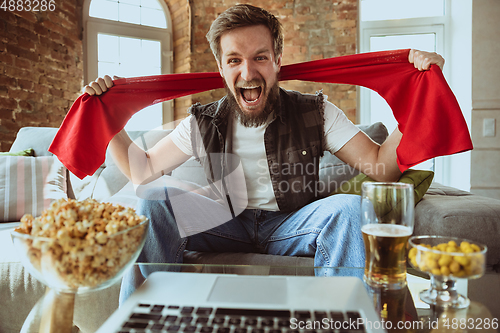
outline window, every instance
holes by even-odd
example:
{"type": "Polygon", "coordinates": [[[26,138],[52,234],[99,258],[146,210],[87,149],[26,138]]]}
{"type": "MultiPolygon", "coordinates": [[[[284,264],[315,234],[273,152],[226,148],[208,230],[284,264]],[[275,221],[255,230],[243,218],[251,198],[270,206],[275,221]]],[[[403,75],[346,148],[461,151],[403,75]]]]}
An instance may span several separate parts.
{"type": "MultiPolygon", "coordinates": [[[[86,58],[85,83],[105,75],[125,77],[132,77],[165,74],[171,73],[172,62],[171,31],[171,25],[168,10],[163,1],[153,0],[86,0],[84,13],[86,58]]],[[[172,101],[151,106],[135,114],[127,124],[125,130],[148,130],[162,126],[173,120],[172,101]]]]}
{"type": "Polygon", "coordinates": [[[403,0],[361,0],[360,13],[360,20],[363,22],[407,19],[412,18],[436,17],[445,16],[445,2],[442,0],[419,0],[418,4],[413,1],[403,0]]]}
{"type": "MultiPolygon", "coordinates": [[[[444,0],[425,0],[417,6],[412,5],[408,0],[360,0],[360,23],[361,37],[360,52],[368,52],[412,48],[426,51],[437,52],[444,55],[444,25],[445,21],[444,0]]],[[[390,134],[397,127],[397,123],[389,106],[385,100],[374,91],[364,88],[360,88],[360,123],[368,123],[381,122],[385,124],[390,134]]],[[[413,168],[435,171],[438,179],[437,171],[439,167],[436,159],[431,159],[413,168]]]]}
{"type": "Polygon", "coordinates": [[[161,28],[167,29],[167,24],[164,9],[157,0],[92,0],[89,11],[89,16],[99,18],[122,22],[161,28]]]}
{"type": "MultiPolygon", "coordinates": [[[[392,49],[411,48],[437,52],[444,56],[446,63],[444,67],[444,74],[460,105],[466,121],[470,128],[472,103],[471,87],[472,49],[471,43],[472,17],[472,0],[453,1],[449,0],[421,0],[417,3],[410,0],[359,0],[360,13],[359,17],[360,25],[359,52],[366,52],[392,49]]],[[[470,152],[440,157],[415,167],[434,170],[435,174],[434,180],[445,185],[453,186],[465,190],[470,190],[470,152]]],[[[358,96],[360,108],[358,122],[363,123],[381,121],[388,127],[390,131],[396,127],[396,122],[386,102],[379,95],[364,88],[360,88],[358,96]]]]}

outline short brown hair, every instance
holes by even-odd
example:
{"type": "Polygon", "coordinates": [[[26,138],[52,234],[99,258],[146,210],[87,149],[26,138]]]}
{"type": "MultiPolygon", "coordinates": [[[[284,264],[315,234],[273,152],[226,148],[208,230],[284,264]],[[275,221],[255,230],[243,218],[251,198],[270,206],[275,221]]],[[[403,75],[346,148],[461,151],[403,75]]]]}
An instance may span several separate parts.
{"type": "Polygon", "coordinates": [[[221,13],[212,24],[206,36],[206,37],[210,44],[211,49],[216,59],[221,63],[221,55],[220,42],[221,36],[225,33],[238,28],[259,25],[264,25],[269,29],[273,40],[274,54],[276,61],[283,51],[283,43],[284,39],[282,26],[278,19],[272,14],[261,8],[246,4],[238,4],[221,13]]]}

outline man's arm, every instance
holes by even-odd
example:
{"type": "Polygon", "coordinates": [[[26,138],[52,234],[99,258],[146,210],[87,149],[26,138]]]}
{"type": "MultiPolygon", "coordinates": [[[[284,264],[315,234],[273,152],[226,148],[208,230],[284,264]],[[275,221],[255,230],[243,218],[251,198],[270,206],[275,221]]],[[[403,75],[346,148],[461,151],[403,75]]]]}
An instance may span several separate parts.
{"type": "Polygon", "coordinates": [[[169,135],[162,139],[150,149],[146,152],[132,141],[124,129],[111,140],[108,147],[115,162],[122,173],[135,184],[140,184],[145,180],[162,171],[166,174],[170,172],[178,166],[188,160],[190,156],[181,151],[173,142],[169,135]]]}
{"type": "MultiPolygon", "coordinates": [[[[402,135],[398,128],[386,139],[382,145],[379,145],[368,137],[365,133],[361,132],[356,135],[339,150],[335,154],[337,157],[346,163],[360,170],[360,171],[376,181],[397,181],[401,175],[397,162],[396,149],[401,141],[402,135]]],[[[445,61],[443,57],[437,53],[431,52],[420,51],[412,49],[409,53],[408,61],[414,64],[415,68],[421,71],[429,69],[431,65],[437,65],[442,70],[445,61]]]]}
{"type": "Polygon", "coordinates": [[[401,139],[402,135],[397,128],[386,140],[381,146],[372,140],[363,132],[359,132],[340,149],[334,154],[340,159],[346,163],[358,169],[364,174],[377,181],[385,181],[389,182],[398,180],[401,175],[397,162],[396,149],[401,139]]]}
{"type": "MultiPolygon", "coordinates": [[[[141,184],[143,181],[160,172],[168,173],[187,160],[190,156],[181,151],[168,135],[162,139],[150,149],[146,152],[132,141],[125,130],[121,130],[118,134],[113,137],[108,146],[115,162],[122,173],[135,184],[141,184]]],[[[114,85],[110,77],[106,75],[104,78],[100,78],[85,87],[83,91],[91,95],[101,95],[114,85]]]]}

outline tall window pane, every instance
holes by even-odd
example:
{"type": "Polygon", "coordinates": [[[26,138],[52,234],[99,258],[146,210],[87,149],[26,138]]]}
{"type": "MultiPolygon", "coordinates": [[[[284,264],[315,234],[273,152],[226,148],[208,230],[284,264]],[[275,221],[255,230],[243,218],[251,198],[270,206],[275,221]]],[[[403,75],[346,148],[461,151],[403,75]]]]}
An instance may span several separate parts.
{"type": "MultiPolygon", "coordinates": [[[[133,38],[104,34],[98,34],[98,76],[101,77],[105,75],[115,76],[132,77],[154,75],[161,75],[161,42],[155,41],[133,38]]],[[[149,107],[135,114],[125,127],[126,130],[149,130],[158,127],[162,125],[162,108],[161,103],[149,107]]]]}
{"type": "Polygon", "coordinates": [[[412,0],[361,0],[360,5],[360,16],[362,21],[369,21],[388,20],[414,18],[444,16],[445,14],[445,5],[444,0],[420,0],[416,2],[412,0]]]}
{"type": "MultiPolygon", "coordinates": [[[[412,48],[424,51],[436,52],[436,35],[433,33],[428,33],[424,34],[418,34],[379,36],[370,36],[370,51],[379,51],[401,49],[412,48]]],[[[381,122],[385,124],[391,134],[397,126],[397,122],[390,107],[384,99],[377,93],[371,90],[370,91],[370,109],[371,113],[370,117],[372,122],[381,122]]],[[[415,169],[421,169],[434,170],[434,159],[430,160],[413,167],[415,169]]]]}

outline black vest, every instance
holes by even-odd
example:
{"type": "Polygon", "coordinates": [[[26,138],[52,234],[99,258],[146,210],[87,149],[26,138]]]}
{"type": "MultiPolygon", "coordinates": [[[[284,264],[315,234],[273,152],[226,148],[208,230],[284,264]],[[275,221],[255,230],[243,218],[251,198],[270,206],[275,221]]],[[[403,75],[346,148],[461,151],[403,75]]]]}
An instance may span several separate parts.
{"type": "MultiPolygon", "coordinates": [[[[275,111],[273,119],[265,131],[264,140],[268,165],[275,197],[280,211],[287,212],[296,210],[316,199],[319,168],[319,162],[324,150],[324,99],[322,94],[308,95],[280,89],[279,108],[275,111]]],[[[226,197],[225,183],[219,181],[237,166],[238,162],[227,158],[231,153],[232,126],[229,119],[233,117],[225,97],[220,100],[203,106],[198,103],[190,108],[190,113],[194,116],[191,126],[193,153],[203,166],[208,181],[222,199],[226,197]],[[215,189],[213,183],[218,183],[215,189]]]]}

